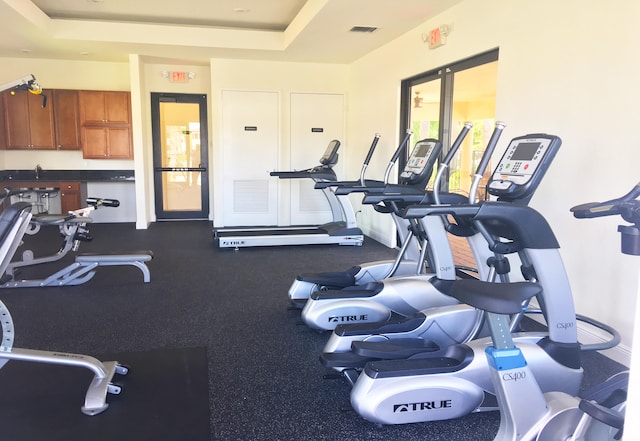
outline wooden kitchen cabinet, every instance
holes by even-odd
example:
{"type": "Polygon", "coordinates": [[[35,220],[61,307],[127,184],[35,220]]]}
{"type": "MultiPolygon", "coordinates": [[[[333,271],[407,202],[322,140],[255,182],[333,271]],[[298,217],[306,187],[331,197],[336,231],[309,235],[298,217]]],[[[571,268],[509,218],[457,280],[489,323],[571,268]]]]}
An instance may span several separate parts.
{"type": "Polygon", "coordinates": [[[84,91],[79,91],[80,117],[83,157],[90,159],[129,159],[133,158],[131,134],[131,121],[130,92],[100,91],[84,91]]]}
{"type": "MultiPolygon", "coordinates": [[[[17,91],[13,94],[6,92],[2,94],[4,109],[4,121],[6,133],[6,149],[55,149],[54,121],[52,105],[43,106],[43,96],[33,94],[27,91],[17,91]]],[[[42,90],[47,97],[51,96],[51,90],[42,90]]]]}
{"type": "Polygon", "coordinates": [[[83,157],[90,159],[129,159],[132,157],[130,143],[130,130],[126,127],[114,127],[86,126],[82,128],[83,136],[83,157]]]}
{"type": "Polygon", "coordinates": [[[84,90],[79,92],[81,107],[81,120],[83,124],[88,124],[93,125],[106,123],[111,124],[130,125],[130,93],[118,91],[86,91],[84,90]]]}
{"type": "Polygon", "coordinates": [[[80,150],[82,147],[80,129],[79,100],[77,90],[69,90],[57,89],[53,91],[52,101],[54,113],[55,143],[57,150],[80,150]]]}
{"type": "Polygon", "coordinates": [[[61,211],[63,214],[86,206],[85,199],[86,201],[86,184],[79,182],[58,182],[60,195],[61,211]]]}

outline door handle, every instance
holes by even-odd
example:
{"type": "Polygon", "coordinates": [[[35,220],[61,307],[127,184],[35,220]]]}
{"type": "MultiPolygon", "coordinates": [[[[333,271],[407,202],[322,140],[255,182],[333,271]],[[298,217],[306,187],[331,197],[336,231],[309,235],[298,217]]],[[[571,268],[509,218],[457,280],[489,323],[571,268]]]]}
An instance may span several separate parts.
{"type": "Polygon", "coordinates": [[[161,172],[205,172],[208,170],[204,167],[156,167],[155,166],[154,171],[161,172]]]}

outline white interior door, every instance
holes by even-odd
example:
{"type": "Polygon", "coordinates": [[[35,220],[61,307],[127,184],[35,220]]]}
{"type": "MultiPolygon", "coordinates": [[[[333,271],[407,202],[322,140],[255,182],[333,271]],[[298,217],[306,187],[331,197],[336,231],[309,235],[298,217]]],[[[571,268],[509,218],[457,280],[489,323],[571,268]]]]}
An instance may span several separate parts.
{"type": "Polygon", "coordinates": [[[270,176],[269,172],[277,169],[279,141],[280,101],[278,92],[243,91],[222,91],[222,102],[223,184],[223,218],[225,226],[265,226],[276,225],[278,212],[277,180],[270,176]]]}
{"type": "MultiPolygon", "coordinates": [[[[295,170],[307,169],[319,165],[319,161],[331,140],[336,139],[342,143],[339,152],[340,159],[334,169],[339,180],[346,180],[343,174],[345,153],[344,136],[344,94],[291,93],[290,99],[291,111],[291,167],[295,170]]],[[[328,204],[322,192],[313,188],[314,184],[310,179],[297,179],[291,181],[291,199],[290,208],[292,225],[316,225],[332,221],[332,215],[328,204]]]]}

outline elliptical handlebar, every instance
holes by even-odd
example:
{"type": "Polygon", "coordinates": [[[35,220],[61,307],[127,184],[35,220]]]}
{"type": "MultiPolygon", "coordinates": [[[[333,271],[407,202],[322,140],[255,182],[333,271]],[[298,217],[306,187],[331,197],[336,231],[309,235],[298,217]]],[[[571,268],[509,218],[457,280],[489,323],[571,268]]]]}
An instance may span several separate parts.
{"type": "Polygon", "coordinates": [[[497,144],[502,132],[507,125],[503,122],[497,121],[493,132],[476,170],[470,190],[469,195],[469,203],[473,205],[476,201],[476,192],[482,178],[488,166],[489,162],[497,144]]]}
{"type": "Polygon", "coordinates": [[[435,204],[440,205],[440,186],[444,172],[448,167],[468,133],[473,126],[471,122],[465,122],[461,131],[458,135],[456,139],[443,160],[440,164],[434,181],[434,188],[433,195],[435,204]]]}
{"type": "Polygon", "coordinates": [[[389,179],[391,171],[393,167],[398,159],[400,155],[405,149],[411,136],[414,133],[410,130],[407,130],[403,138],[398,147],[394,153],[389,163],[385,172],[384,179],[384,183],[385,185],[389,183],[389,179]]]}
{"type": "Polygon", "coordinates": [[[365,185],[365,173],[375,149],[379,140],[381,135],[378,133],[376,133],[366,157],[364,161],[360,176],[360,185],[364,187],[365,185]]]}

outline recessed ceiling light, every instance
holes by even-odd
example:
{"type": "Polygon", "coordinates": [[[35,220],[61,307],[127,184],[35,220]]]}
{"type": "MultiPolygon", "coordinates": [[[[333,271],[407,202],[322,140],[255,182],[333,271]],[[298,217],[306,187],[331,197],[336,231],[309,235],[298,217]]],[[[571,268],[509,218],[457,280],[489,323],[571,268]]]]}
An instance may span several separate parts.
{"type": "Polygon", "coordinates": [[[31,50],[29,49],[21,49],[21,52],[26,54],[31,53],[31,50]]]}
{"type": "Polygon", "coordinates": [[[250,9],[246,8],[237,7],[239,8],[234,8],[233,11],[237,13],[245,13],[250,12],[250,9]]]}
{"type": "Polygon", "coordinates": [[[87,2],[96,4],[100,4],[104,3],[104,0],[87,0],[87,2]]]}
{"type": "Polygon", "coordinates": [[[84,56],[88,56],[90,53],[87,51],[82,51],[81,50],[80,55],[84,56]]]}

